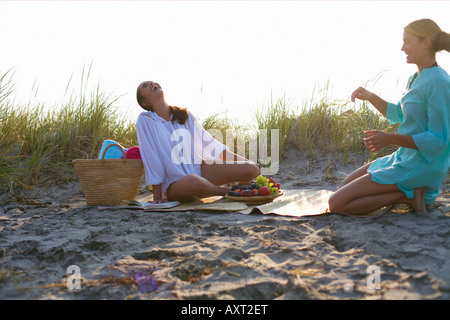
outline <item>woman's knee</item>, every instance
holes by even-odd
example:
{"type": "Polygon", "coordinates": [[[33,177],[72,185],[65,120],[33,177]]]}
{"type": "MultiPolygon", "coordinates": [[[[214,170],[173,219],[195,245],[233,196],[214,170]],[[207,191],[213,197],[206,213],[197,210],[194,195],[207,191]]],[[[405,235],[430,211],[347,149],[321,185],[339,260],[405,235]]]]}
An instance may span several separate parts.
{"type": "Polygon", "coordinates": [[[185,176],[179,180],[171,184],[167,191],[168,200],[189,201],[193,200],[198,192],[202,187],[204,183],[201,177],[195,174],[190,174],[185,176]]]}
{"type": "Polygon", "coordinates": [[[328,200],[329,208],[330,212],[338,212],[342,209],[343,205],[342,201],[340,199],[338,192],[335,192],[328,200]]]}
{"type": "Polygon", "coordinates": [[[187,175],[186,175],[180,179],[172,183],[168,189],[177,193],[181,192],[182,193],[190,193],[190,191],[194,191],[201,188],[201,186],[205,183],[203,182],[201,177],[195,174],[189,174],[187,175]]]}
{"type": "Polygon", "coordinates": [[[183,184],[188,188],[192,190],[197,190],[202,189],[205,183],[205,179],[202,177],[196,174],[190,174],[183,177],[183,184]]]}
{"type": "Polygon", "coordinates": [[[259,175],[260,171],[259,165],[252,163],[247,164],[249,165],[248,173],[249,179],[250,180],[254,178],[259,175]]]}
{"type": "Polygon", "coordinates": [[[258,175],[260,171],[258,165],[254,163],[250,162],[238,164],[215,164],[209,165],[205,163],[202,164],[202,177],[206,179],[212,183],[216,185],[222,185],[227,183],[236,182],[248,183],[258,175]]]}
{"type": "Polygon", "coordinates": [[[240,183],[244,183],[245,184],[250,182],[261,173],[258,165],[253,163],[246,163],[243,168],[239,170],[240,172],[237,177],[240,183]]]}

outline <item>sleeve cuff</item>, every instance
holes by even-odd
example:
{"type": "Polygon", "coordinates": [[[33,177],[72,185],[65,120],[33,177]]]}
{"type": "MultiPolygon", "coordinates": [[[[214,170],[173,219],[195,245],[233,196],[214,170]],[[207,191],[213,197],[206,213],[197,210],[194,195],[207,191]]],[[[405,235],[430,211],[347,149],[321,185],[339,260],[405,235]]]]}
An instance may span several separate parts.
{"type": "Polygon", "coordinates": [[[417,147],[420,155],[424,158],[427,163],[431,162],[436,159],[440,157],[444,151],[444,145],[442,140],[435,136],[427,131],[413,135],[412,136],[413,140],[417,147]]]}
{"type": "Polygon", "coordinates": [[[400,123],[403,121],[403,113],[399,104],[395,105],[397,104],[388,103],[387,108],[386,115],[387,121],[388,119],[389,124],[393,124],[400,123]]]}

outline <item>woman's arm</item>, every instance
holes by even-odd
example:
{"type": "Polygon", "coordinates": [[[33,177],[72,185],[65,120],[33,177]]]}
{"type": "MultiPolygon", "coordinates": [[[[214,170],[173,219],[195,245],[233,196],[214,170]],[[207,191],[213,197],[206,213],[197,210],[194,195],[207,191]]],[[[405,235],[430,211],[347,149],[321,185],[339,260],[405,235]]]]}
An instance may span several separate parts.
{"type": "Polygon", "coordinates": [[[373,152],[381,149],[387,145],[395,145],[414,149],[418,149],[418,148],[414,141],[412,136],[403,135],[392,133],[388,133],[377,130],[364,131],[365,134],[370,135],[370,137],[364,139],[365,146],[369,151],[373,152]]]}
{"type": "Polygon", "coordinates": [[[161,186],[161,184],[157,184],[159,185],[152,185],[153,195],[153,203],[157,203],[166,202],[166,201],[163,197],[161,186]]]}
{"type": "Polygon", "coordinates": [[[351,101],[355,103],[355,98],[368,101],[381,113],[385,116],[386,116],[388,102],[384,100],[375,94],[365,89],[365,88],[360,87],[354,91],[351,96],[351,101]]]}
{"type": "Polygon", "coordinates": [[[145,180],[147,185],[160,185],[165,180],[165,167],[159,153],[159,147],[157,138],[158,136],[158,122],[153,121],[151,117],[141,114],[138,118],[136,125],[138,143],[145,171],[145,180]]]}

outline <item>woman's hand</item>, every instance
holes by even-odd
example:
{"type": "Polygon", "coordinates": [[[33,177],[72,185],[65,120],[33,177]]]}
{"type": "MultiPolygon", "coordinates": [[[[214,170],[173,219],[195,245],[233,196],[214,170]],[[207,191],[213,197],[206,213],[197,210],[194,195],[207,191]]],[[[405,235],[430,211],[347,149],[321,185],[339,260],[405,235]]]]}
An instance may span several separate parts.
{"type": "Polygon", "coordinates": [[[167,202],[167,201],[163,196],[162,190],[161,188],[161,184],[157,185],[152,185],[153,199],[155,200],[151,203],[160,203],[167,202]]]}
{"type": "Polygon", "coordinates": [[[168,201],[165,199],[158,199],[160,200],[156,200],[152,201],[153,204],[164,203],[168,201]]]}
{"type": "Polygon", "coordinates": [[[351,96],[351,102],[355,102],[356,97],[357,98],[361,100],[369,101],[379,112],[385,116],[386,116],[387,109],[388,103],[384,100],[375,94],[369,91],[362,87],[360,87],[354,91],[351,96]]]}
{"type": "Polygon", "coordinates": [[[372,152],[377,151],[381,149],[387,145],[395,145],[408,148],[415,149],[417,150],[418,148],[413,139],[412,136],[402,135],[394,133],[388,133],[377,130],[371,130],[363,132],[371,137],[363,139],[365,145],[368,150],[372,152]]]}
{"type": "Polygon", "coordinates": [[[361,100],[368,100],[371,98],[372,98],[373,93],[369,91],[362,87],[360,87],[354,91],[351,96],[351,101],[354,102],[355,102],[355,98],[357,98],[361,100]]]}
{"type": "Polygon", "coordinates": [[[364,143],[366,147],[370,152],[374,152],[379,150],[386,146],[387,145],[391,144],[391,138],[392,134],[383,132],[378,130],[368,130],[370,131],[365,131],[364,134],[371,136],[363,139],[364,143]]]}

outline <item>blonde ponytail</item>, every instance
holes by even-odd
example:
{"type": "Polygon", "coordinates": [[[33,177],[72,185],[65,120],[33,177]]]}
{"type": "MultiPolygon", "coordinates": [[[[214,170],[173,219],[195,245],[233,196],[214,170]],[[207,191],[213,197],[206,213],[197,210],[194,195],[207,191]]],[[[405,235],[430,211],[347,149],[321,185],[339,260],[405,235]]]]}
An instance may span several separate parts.
{"type": "Polygon", "coordinates": [[[438,36],[436,40],[436,51],[446,50],[446,51],[450,52],[450,34],[443,31],[438,35],[438,36]]]}
{"type": "Polygon", "coordinates": [[[429,19],[421,19],[412,22],[405,27],[404,30],[422,40],[426,38],[430,38],[433,44],[432,49],[433,53],[443,50],[450,51],[450,34],[443,31],[441,29],[433,20],[429,19]]]}

